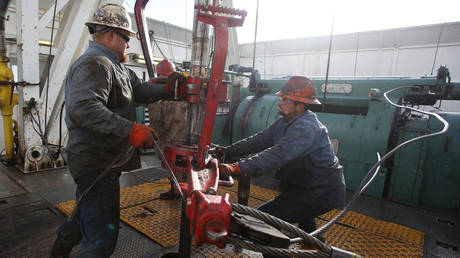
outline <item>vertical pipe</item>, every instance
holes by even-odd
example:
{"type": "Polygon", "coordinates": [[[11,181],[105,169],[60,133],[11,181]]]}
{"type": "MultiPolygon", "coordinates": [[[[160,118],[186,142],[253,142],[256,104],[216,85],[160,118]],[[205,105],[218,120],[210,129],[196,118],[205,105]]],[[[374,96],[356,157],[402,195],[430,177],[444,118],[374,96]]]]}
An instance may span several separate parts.
{"type": "Polygon", "coordinates": [[[13,161],[14,159],[14,155],[13,148],[14,150],[13,141],[12,121],[12,114],[8,115],[3,115],[2,113],[3,121],[4,138],[5,142],[5,149],[6,155],[5,160],[8,161],[13,161]]]}
{"type": "Polygon", "coordinates": [[[9,4],[10,0],[1,0],[0,3],[0,56],[1,60],[3,60],[8,59],[6,53],[7,52],[5,38],[5,24],[6,14],[9,4]]]}
{"type": "MultiPolygon", "coordinates": [[[[1,113],[3,117],[3,121],[4,135],[6,155],[5,160],[8,162],[12,162],[14,161],[12,120],[13,108],[18,102],[18,98],[17,94],[12,95],[14,90],[8,85],[0,85],[0,101],[1,113]],[[11,100],[11,95],[13,97],[11,100]]],[[[7,51],[5,39],[5,19],[10,0],[2,0],[0,3],[0,81],[7,82],[13,78],[13,74],[11,70],[8,66],[9,60],[7,56],[7,51]]]]}
{"type": "MultiPolygon", "coordinates": [[[[191,76],[198,77],[205,77],[207,73],[205,69],[207,65],[207,59],[208,55],[207,55],[209,40],[209,25],[198,21],[197,16],[198,11],[195,8],[194,15],[193,34],[192,49],[191,68],[190,72],[191,76]]],[[[195,4],[208,4],[208,0],[195,0],[195,4]]]]}

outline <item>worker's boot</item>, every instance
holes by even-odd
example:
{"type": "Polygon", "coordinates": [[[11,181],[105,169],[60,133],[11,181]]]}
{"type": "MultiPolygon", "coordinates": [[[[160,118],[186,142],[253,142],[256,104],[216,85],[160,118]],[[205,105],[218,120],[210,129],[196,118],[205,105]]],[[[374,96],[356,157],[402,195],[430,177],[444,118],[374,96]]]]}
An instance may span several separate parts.
{"type": "Polygon", "coordinates": [[[52,247],[50,257],[53,258],[68,258],[74,246],[79,244],[81,241],[82,237],[80,231],[76,232],[69,230],[69,226],[67,225],[63,225],[58,232],[57,237],[52,247]],[[66,232],[68,233],[63,233],[66,232]]]}
{"type": "Polygon", "coordinates": [[[73,248],[73,245],[66,245],[61,242],[63,241],[59,241],[59,237],[54,243],[52,248],[50,258],[68,258],[73,248]]]}

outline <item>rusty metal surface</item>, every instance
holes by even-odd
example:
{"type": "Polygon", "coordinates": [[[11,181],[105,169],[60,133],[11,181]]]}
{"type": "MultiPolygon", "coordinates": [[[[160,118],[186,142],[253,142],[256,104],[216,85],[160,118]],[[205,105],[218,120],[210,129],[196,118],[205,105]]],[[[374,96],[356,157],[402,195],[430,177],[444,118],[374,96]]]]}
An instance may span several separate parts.
{"type": "MultiPolygon", "coordinates": [[[[334,225],[324,235],[327,244],[357,253],[366,257],[423,257],[424,233],[410,228],[376,219],[354,212],[349,212],[340,220],[339,224],[334,225]]],[[[159,194],[169,189],[169,179],[165,178],[154,182],[125,188],[121,190],[121,220],[138,230],[164,247],[174,246],[179,242],[180,213],[181,209],[179,200],[161,200],[157,198],[159,194]]],[[[231,248],[219,249],[211,245],[204,245],[192,250],[200,257],[258,257],[259,253],[246,252],[234,254],[231,248]]],[[[251,198],[249,198],[249,206],[256,207],[276,196],[277,192],[260,187],[251,185],[251,198]]],[[[218,194],[229,193],[231,202],[237,202],[237,182],[232,188],[219,188],[218,194]]],[[[333,210],[316,219],[319,227],[335,216],[339,211],[333,210]]],[[[74,205],[74,200],[56,205],[61,212],[68,214],[74,205]]]]}

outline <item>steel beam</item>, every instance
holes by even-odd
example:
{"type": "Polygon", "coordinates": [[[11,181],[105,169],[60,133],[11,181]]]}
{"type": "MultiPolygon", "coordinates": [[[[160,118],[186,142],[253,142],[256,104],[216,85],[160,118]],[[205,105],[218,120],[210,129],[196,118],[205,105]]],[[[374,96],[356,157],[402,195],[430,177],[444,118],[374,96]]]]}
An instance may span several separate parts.
{"type": "MultiPolygon", "coordinates": [[[[38,15],[38,1],[20,0],[16,0],[17,34],[17,48],[18,70],[18,80],[33,83],[39,83],[39,46],[38,41],[39,37],[39,33],[37,25],[39,20],[38,15]]],[[[19,142],[18,151],[23,155],[30,146],[41,144],[41,140],[37,133],[34,132],[29,114],[25,114],[24,110],[31,98],[39,99],[39,86],[31,86],[27,87],[18,87],[19,104],[18,111],[19,142]]]]}
{"type": "MultiPolygon", "coordinates": [[[[59,112],[64,100],[64,91],[65,77],[69,69],[71,64],[85,49],[88,43],[89,35],[84,24],[91,16],[99,5],[99,1],[87,0],[75,0],[70,2],[67,8],[54,41],[55,43],[56,54],[50,68],[49,88],[46,90],[47,84],[46,83],[40,98],[41,103],[48,101],[47,121],[48,142],[58,144],[59,138],[59,112]],[[48,91],[48,100],[47,98],[48,91]]],[[[43,104],[42,115],[45,116],[45,104],[43,104]]],[[[63,126],[64,134],[66,133],[67,129],[63,126]]]]}
{"type": "MultiPolygon", "coordinates": [[[[48,103],[47,122],[48,141],[55,144],[59,144],[59,115],[62,104],[64,100],[64,92],[65,78],[70,67],[73,61],[81,55],[86,49],[90,37],[84,24],[89,20],[96,9],[101,6],[107,3],[112,3],[122,5],[123,0],[112,1],[106,0],[97,1],[91,0],[73,0],[67,9],[55,40],[56,44],[56,55],[50,68],[50,80],[48,92],[48,103]]],[[[66,141],[67,129],[64,122],[62,127],[63,145],[66,141]]],[[[41,98],[42,103],[46,102],[46,89],[44,89],[41,98]]],[[[43,116],[44,118],[44,106],[43,104],[43,116]]]]}
{"type": "MultiPolygon", "coordinates": [[[[54,1],[53,3],[49,9],[43,14],[39,21],[38,30],[41,31],[52,21],[54,13],[55,3],[54,1]]],[[[67,4],[70,0],[59,0],[61,1],[57,1],[56,13],[60,12],[67,4]]]]}

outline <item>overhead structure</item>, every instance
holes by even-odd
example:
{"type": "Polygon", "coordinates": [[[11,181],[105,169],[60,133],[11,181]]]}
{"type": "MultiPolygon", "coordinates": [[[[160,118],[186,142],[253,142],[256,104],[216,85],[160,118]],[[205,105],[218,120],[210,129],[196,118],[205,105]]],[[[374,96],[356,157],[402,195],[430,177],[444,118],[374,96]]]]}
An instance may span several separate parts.
{"type": "MultiPolygon", "coordinates": [[[[66,128],[62,127],[63,131],[60,131],[59,117],[63,101],[64,81],[71,62],[83,52],[89,39],[89,35],[84,25],[97,8],[110,1],[104,0],[72,0],[52,1],[53,3],[40,19],[38,1],[16,0],[17,28],[17,39],[18,81],[26,82],[32,86],[18,87],[18,143],[18,149],[16,159],[18,166],[25,173],[32,172],[64,166],[64,161],[60,155],[55,155],[59,145],[66,141],[58,142],[60,134],[66,136],[66,128]],[[48,78],[49,82],[45,82],[41,87],[37,86],[40,80],[39,69],[39,49],[38,38],[40,32],[55,18],[54,14],[61,11],[65,12],[56,33],[56,37],[52,40],[51,45],[55,54],[48,73],[52,75],[48,78]],[[42,125],[41,129],[36,127],[42,125]]],[[[122,0],[111,1],[111,3],[123,4],[122,0]]]]}

